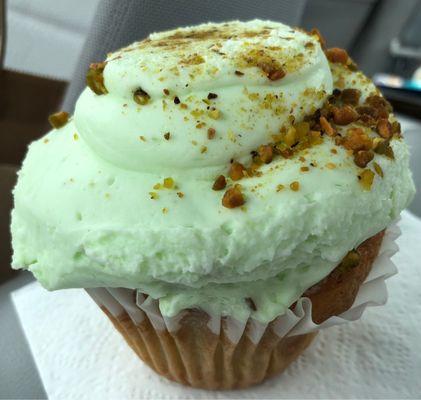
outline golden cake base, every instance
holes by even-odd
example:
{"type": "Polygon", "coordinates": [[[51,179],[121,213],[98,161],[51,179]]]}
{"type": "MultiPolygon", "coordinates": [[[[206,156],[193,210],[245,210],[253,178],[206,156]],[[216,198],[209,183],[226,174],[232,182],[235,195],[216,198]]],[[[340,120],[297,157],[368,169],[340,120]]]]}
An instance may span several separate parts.
{"type": "MultiPolygon", "coordinates": [[[[237,344],[233,344],[226,335],[225,330],[226,321],[223,317],[220,334],[216,335],[207,326],[209,316],[204,312],[193,309],[187,310],[180,323],[180,328],[174,332],[156,330],[147,317],[137,326],[126,312],[115,318],[105,307],[101,307],[135,352],[142,360],[159,374],[171,380],[197,388],[210,389],[238,389],[261,383],[263,380],[283,372],[310,344],[318,332],[301,335],[281,338],[275,334],[271,328],[272,322],[267,327],[260,341],[255,345],[246,334],[248,326],[237,344]]],[[[313,306],[312,311],[313,322],[320,323],[334,315],[342,314],[353,304],[359,288],[366,278],[379,251],[384,233],[380,232],[363,243],[357,248],[360,258],[358,265],[345,271],[338,267],[326,278],[305,292],[303,296],[310,298],[313,306]]]]}

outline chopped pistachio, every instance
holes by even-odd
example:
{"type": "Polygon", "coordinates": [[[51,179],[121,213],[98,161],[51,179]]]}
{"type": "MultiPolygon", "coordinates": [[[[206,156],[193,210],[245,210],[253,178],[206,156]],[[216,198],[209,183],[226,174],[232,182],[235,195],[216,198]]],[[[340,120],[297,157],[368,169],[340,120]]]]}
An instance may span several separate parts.
{"type": "Polygon", "coordinates": [[[221,114],[221,112],[217,109],[213,109],[208,111],[208,116],[211,118],[216,120],[220,118],[221,114]]]}
{"type": "Polygon", "coordinates": [[[163,182],[163,186],[168,189],[172,189],[174,186],[174,182],[173,178],[169,177],[165,178],[163,182]]]}
{"type": "Polygon", "coordinates": [[[107,94],[108,92],[106,88],[104,83],[103,72],[106,66],[106,62],[99,63],[91,63],[86,76],[86,84],[95,94],[100,95],[107,94]]]}
{"type": "Polygon", "coordinates": [[[207,136],[209,140],[210,140],[214,139],[216,132],[217,131],[213,128],[208,128],[207,132],[207,136]]]}
{"type": "Polygon", "coordinates": [[[335,63],[347,64],[349,57],[346,51],[346,50],[339,48],[331,48],[326,50],[326,56],[330,62],[335,63]]]}
{"type": "Polygon", "coordinates": [[[225,176],[221,175],[220,175],[215,179],[214,183],[212,187],[213,190],[218,191],[224,189],[226,186],[226,181],[225,176]]]}
{"type": "Polygon", "coordinates": [[[370,150],[369,151],[361,150],[354,154],[354,161],[357,166],[361,168],[365,168],[369,162],[373,160],[374,156],[374,152],[370,150]]]}
{"type": "Polygon", "coordinates": [[[393,133],[392,126],[390,122],[389,122],[387,118],[381,118],[377,123],[376,129],[378,133],[381,137],[385,139],[389,139],[392,137],[393,133]]]}
{"type": "Polygon", "coordinates": [[[60,111],[49,116],[48,120],[50,124],[53,128],[58,129],[66,125],[69,119],[69,113],[68,113],[64,111],[60,111]]]}
{"type": "Polygon", "coordinates": [[[364,190],[368,191],[370,190],[374,180],[374,172],[369,169],[364,169],[358,177],[360,183],[364,190]]]}
{"type": "Polygon", "coordinates": [[[295,181],[290,184],[290,189],[293,191],[298,191],[300,189],[300,185],[298,181],[295,181]]]}
{"type": "Polygon", "coordinates": [[[267,73],[267,77],[272,81],[275,81],[281,79],[286,75],[285,71],[281,68],[280,67],[277,69],[272,70],[267,73]]]}
{"type": "Polygon", "coordinates": [[[383,171],[381,167],[378,163],[374,162],[373,165],[375,171],[382,179],[384,176],[384,175],[383,171]]]}
{"type": "Polygon", "coordinates": [[[222,205],[227,208],[234,208],[239,207],[246,203],[240,187],[239,185],[235,185],[235,186],[230,188],[225,192],[223,197],[222,200],[222,205]]]}
{"type": "Polygon", "coordinates": [[[260,158],[262,162],[268,164],[272,162],[273,156],[273,150],[272,146],[268,145],[261,145],[258,149],[258,153],[260,158]]]}
{"type": "Polygon", "coordinates": [[[334,136],[336,132],[335,131],[331,124],[328,122],[326,118],[322,116],[319,120],[322,130],[329,136],[334,136]]]}
{"type": "Polygon", "coordinates": [[[143,88],[138,88],[133,94],[133,98],[135,102],[141,105],[145,105],[149,102],[150,98],[149,94],[142,89],[143,88]]]}
{"type": "Polygon", "coordinates": [[[335,124],[340,125],[347,125],[357,120],[359,116],[352,106],[348,105],[344,105],[343,107],[339,108],[335,107],[333,110],[333,120],[335,124]]]}
{"type": "Polygon", "coordinates": [[[388,140],[384,140],[379,142],[378,142],[375,148],[374,149],[375,153],[383,155],[391,159],[394,159],[394,153],[392,148],[388,140]]]}
{"type": "Polygon", "coordinates": [[[292,146],[296,143],[297,140],[296,135],[296,130],[292,125],[288,130],[284,138],[284,140],[287,146],[291,147],[292,146]]]}
{"type": "Polygon", "coordinates": [[[246,169],[241,163],[237,162],[233,162],[230,167],[229,174],[230,178],[235,181],[242,179],[245,175],[246,171],[246,169]]]}
{"type": "Polygon", "coordinates": [[[296,135],[299,140],[301,140],[305,138],[308,134],[310,130],[310,125],[308,122],[302,121],[304,122],[301,122],[294,124],[294,127],[296,131],[296,135]]]}

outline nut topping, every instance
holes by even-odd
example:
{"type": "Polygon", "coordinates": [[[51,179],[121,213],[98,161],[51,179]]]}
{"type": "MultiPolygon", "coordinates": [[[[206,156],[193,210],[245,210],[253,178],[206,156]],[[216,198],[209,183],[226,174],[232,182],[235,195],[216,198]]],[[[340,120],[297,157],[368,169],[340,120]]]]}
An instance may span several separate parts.
{"type": "Polygon", "coordinates": [[[326,56],[330,62],[335,63],[340,63],[346,65],[349,59],[348,53],[344,49],[338,48],[331,48],[326,50],[326,56]]]}
{"type": "Polygon", "coordinates": [[[355,151],[364,150],[370,150],[372,147],[372,141],[364,131],[360,128],[350,128],[347,132],[347,136],[346,136],[343,144],[345,148],[351,150],[355,151]]]}
{"type": "Polygon", "coordinates": [[[387,140],[380,140],[376,145],[374,149],[374,152],[381,155],[385,155],[387,157],[391,159],[394,159],[394,153],[389,141],[387,140]]]}
{"type": "Polygon", "coordinates": [[[300,185],[298,181],[295,181],[290,184],[290,189],[293,191],[298,191],[300,189],[300,185]]]}
{"type": "Polygon", "coordinates": [[[341,96],[340,97],[342,101],[344,104],[348,104],[354,106],[358,105],[361,95],[361,91],[357,89],[347,88],[341,92],[341,96]]]}
{"type": "Polygon", "coordinates": [[[273,158],[273,150],[271,146],[269,145],[261,145],[258,149],[258,153],[260,158],[262,162],[267,164],[271,163],[271,162],[273,158]]]}
{"type": "Polygon", "coordinates": [[[48,120],[50,124],[53,128],[58,129],[66,125],[69,119],[69,113],[68,113],[64,111],[60,111],[49,116],[48,120]]]}
{"type": "Polygon", "coordinates": [[[222,205],[227,208],[234,208],[239,207],[246,203],[243,195],[241,191],[240,185],[234,185],[236,186],[230,188],[225,192],[223,197],[222,200],[222,205]]]}
{"type": "Polygon", "coordinates": [[[174,182],[173,178],[169,177],[165,178],[164,177],[163,186],[167,189],[172,189],[174,186],[174,182]]]}
{"type": "Polygon", "coordinates": [[[149,94],[145,92],[142,88],[138,88],[133,94],[133,98],[136,103],[141,105],[145,105],[149,102],[150,98],[149,94]]]}
{"type": "Polygon", "coordinates": [[[389,119],[383,118],[377,122],[377,124],[376,129],[380,136],[385,139],[390,139],[393,134],[392,130],[392,126],[388,120],[389,119]]]}
{"type": "Polygon", "coordinates": [[[106,66],[106,62],[102,62],[98,63],[91,63],[86,76],[86,84],[95,94],[100,95],[107,94],[108,92],[104,84],[103,72],[106,66]]]}
{"type": "Polygon", "coordinates": [[[336,108],[336,106],[333,110],[333,119],[336,125],[347,125],[357,120],[358,118],[358,114],[351,106],[347,105],[346,105],[341,108],[336,108]]]}
{"type": "Polygon", "coordinates": [[[373,151],[369,151],[361,150],[354,154],[354,161],[357,166],[361,168],[365,168],[369,162],[373,160],[374,156],[374,155],[373,151]]]}
{"type": "Polygon", "coordinates": [[[221,112],[217,109],[210,109],[212,110],[208,111],[208,116],[212,119],[216,120],[220,118],[221,114],[221,112]]]}
{"type": "Polygon", "coordinates": [[[207,132],[207,136],[209,140],[215,139],[214,138],[216,134],[216,130],[213,128],[208,128],[207,132]]]}
{"type": "Polygon", "coordinates": [[[275,81],[283,78],[286,74],[284,70],[282,69],[275,69],[277,70],[272,70],[267,73],[267,77],[272,81],[275,81]]]}
{"type": "Polygon", "coordinates": [[[225,176],[221,175],[219,175],[214,182],[214,183],[212,187],[213,190],[218,191],[224,189],[226,186],[226,180],[225,176]]]}
{"type": "Polygon", "coordinates": [[[326,48],[326,41],[320,32],[317,28],[313,28],[310,32],[311,35],[316,35],[320,44],[323,50],[324,49],[326,48]]]}
{"type": "Polygon", "coordinates": [[[336,132],[329,122],[328,122],[326,118],[322,116],[319,120],[322,130],[329,136],[334,136],[336,132]]]}
{"type": "Polygon", "coordinates": [[[364,190],[369,191],[371,188],[374,178],[374,172],[369,169],[364,169],[358,177],[360,183],[364,190]]]}
{"type": "Polygon", "coordinates": [[[378,165],[375,161],[373,164],[373,166],[375,171],[382,179],[384,176],[384,174],[382,169],[379,164],[378,165]]]}
{"type": "Polygon", "coordinates": [[[229,174],[230,178],[235,181],[242,179],[245,175],[246,171],[246,169],[242,164],[237,162],[233,162],[230,167],[229,174]]]}

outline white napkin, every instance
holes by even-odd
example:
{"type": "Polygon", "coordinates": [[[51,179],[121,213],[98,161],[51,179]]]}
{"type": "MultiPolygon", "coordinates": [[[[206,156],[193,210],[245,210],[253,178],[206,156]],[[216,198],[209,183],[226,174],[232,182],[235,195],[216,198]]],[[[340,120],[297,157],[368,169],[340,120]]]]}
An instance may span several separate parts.
{"type": "Polygon", "coordinates": [[[363,319],[352,323],[333,327],[321,332],[312,346],[279,377],[270,380],[259,386],[245,390],[229,392],[211,392],[187,388],[170,382],[158,376],[137,358],[105,316],[83,290],[72,290],[47,292],[35,282],[11,294],[20,318],[49,399],[130,399],[134,398],[161,399],[251,398],[417,398],[421,396],[421,298],[421,220],[405,211],[399,224],[403,232],[397,241],[401,250],[393,258],[400,272],[388,281],[390,297],[387,306],[367,309],[363,319]]]}

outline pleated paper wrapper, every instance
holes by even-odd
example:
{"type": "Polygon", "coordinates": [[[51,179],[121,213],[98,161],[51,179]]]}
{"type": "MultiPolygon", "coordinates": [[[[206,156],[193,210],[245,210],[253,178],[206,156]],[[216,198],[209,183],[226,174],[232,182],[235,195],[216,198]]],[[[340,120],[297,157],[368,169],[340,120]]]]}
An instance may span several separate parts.
{"type": "Polygon", "coordinates": [[[166,317],[161,314],[159,308],[159,301],[132,289],[118,288],[102,288],[86,289],[89,294],[108,316],[138,356],[158,373],[180,383],[196,387],[212,389],[225,389],[246,387],[259,382],[282,371],[310,344],[318,330],[341,324],[359,319],[368,306],[384,305],[388,297],[385,280],[396,273],[397,269],[390,258],[399,250],[395,240],[400,234],[399,228],[394,224],[387,229],[381,247],[368,276],[360,288],[353,304],[347,311],[337,316],[331,317],[318,325],[312,321],[312,304],[310,299],[304,297],[299,299],[294,307],[266,325],[251,318],[243,322],[232,317],[206,313],[198,310],[184,310],[174,317],[166,317]]]}

